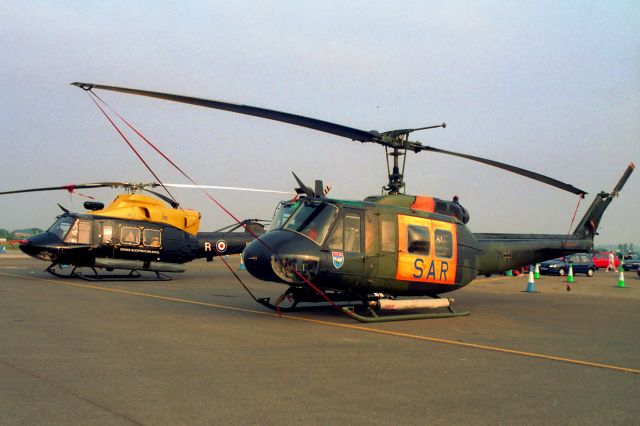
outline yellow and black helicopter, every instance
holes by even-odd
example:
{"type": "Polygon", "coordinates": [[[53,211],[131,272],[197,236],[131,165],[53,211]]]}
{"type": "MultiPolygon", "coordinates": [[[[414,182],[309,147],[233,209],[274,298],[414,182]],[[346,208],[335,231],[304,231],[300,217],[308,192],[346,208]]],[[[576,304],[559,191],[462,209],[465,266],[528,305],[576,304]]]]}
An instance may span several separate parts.
{"type": "MultiPolygon", "coordinates": [[[[170,280],[168,273],[185,272],[185,263],[202,257],[210,261],[217,256],[241,253],[248,243],[265,232],[264,220],[248,219],[212,232],[198,232],[201,218],[200,213],[194,210],[180,208],[175,200],[150,189],[162,185],[157,183],[98,182],[91,183],[0,192],[1,195],[43,191],[66,190],[71,193],[81,189],[110,188],[125,188],[125,193],[119,195],[106,208],[103,203],[92,201],[84,202],[87,213],[73,213],[59,205],[63,212],[45,232],[20,241],[19,248],[28,255],[51,263],[46,271],[58,277],[76,277],[88,280],[170,280]],[[99,274],[100,269],[111,270],[127,270],[129,274],[99,274]],[[89,268],[93,273],[80,273],[84,268],[89,268]],[[142,191],[152,193],[155,197],[144,195],[142,191]]],[[[163,187],[188,187],[192,185],[166,184],[163,187]]]]}

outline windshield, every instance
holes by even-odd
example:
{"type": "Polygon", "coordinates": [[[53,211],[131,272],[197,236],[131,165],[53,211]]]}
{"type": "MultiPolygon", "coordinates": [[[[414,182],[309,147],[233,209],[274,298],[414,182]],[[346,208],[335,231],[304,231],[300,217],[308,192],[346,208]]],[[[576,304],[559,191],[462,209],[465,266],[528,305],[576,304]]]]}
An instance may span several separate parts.
{"type": "Polygon", "coordinates": [[[328,232],[333,221],[339,210],[334,206],[330,204],[317,202],[306,201],[293,213],[285,223],[283,228],[297,232],[302,234],[309,238],[318,244],[321,245],[328,232]]]}
{"type": "Polygon", "coordinates": [[[70,228],[74,224],[75,218],[67,216],[63,216],[58,219],[47,231],[57,236],[60,240],[64,240],[65,235],[66,235],[70,228]]]}
{"type": "Polygon", "coordinates": [[[291,215],[297,209],[301,202],[296,200],[294,201],[281,201],[275,211],[269,228],[270,232],[272,230],[281,228],[283,225],[291,215]]]}

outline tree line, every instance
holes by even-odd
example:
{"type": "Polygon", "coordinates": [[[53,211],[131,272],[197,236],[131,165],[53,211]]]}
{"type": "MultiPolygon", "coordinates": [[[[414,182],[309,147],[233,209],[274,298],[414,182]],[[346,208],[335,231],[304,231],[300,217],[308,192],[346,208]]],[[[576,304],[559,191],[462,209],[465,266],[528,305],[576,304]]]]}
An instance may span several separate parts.
{"type": "Polygon", "coordinates": [[[33,228],[19,229],[11,231],[4,229],[0,228],[0,239],[12,240],[16,239],[20,239],[27,235],[27,236],[34,235],[39,233],[44,232],[41,228],[33,228]]]}

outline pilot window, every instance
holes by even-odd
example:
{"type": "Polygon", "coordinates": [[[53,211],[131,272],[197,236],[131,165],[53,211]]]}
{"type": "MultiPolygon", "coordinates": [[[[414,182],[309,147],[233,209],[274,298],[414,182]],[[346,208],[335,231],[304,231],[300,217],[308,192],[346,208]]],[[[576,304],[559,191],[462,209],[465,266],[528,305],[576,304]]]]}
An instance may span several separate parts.
{"type": "Polygon", "coordinates": [[[121,234],[120,238],[122,244],[135,245],[139,245],[140,241],[140,229],[133,227],[121,227],[121,234]]]}
{"type": "Polygon", "coordinates": [[[450,231],[440,229],[436,229],[434,233],[435,239],[435,256],[442,258],[451,258],[453,254],[453,242],[452,235],[450,231]]]}
{"type": "Polygon", "coordinates": [[[331,236],[328,244],[328,248],[332,250],[344,250],[344,220],[342,216],[336,221],[333,232],[331,236]]]}
{"type": "Polygon", "coordinates": [[[145,229],[143,233],[143,245],[149,247],[161,247],[161,231],[152,229],[145,229]]]}
{"type": "Polygon", "coordinates": [[[429,230],[427,227],[412,225],[408,225],[407,229],[408,231],[408,253],[423,254],[429,255],[430,251],[430,235],[429,230]]]}
{"type": "Polygon", "coordinates": [[[319,245],[323,243],[335,216],[338,214],[338,209],[334,206],[328,203],[305,201],[289,218],[282,228],[299,233],[309,238],[319,245]]]}
{"type": "Polygon", "coordinates": [[[69,230],[72,226],[74,222],[74,218],[66,216],[63,216],[54,223],[48,230],[48,232],[53,234],[62,240],[64,239],[69,230]]]}
{"type": "Polygon", "coordinates": [[[291,201],[289,202],[281,201],[274,213],[269,230],[280,229],[283,225],[291,215],[298,207],[300,205],[300,201],[291,201]]]}
{"type": "Polygon", "coordinates": [[[91,222],[84,220],[77,220],[73,225],[70,230],[65,239],[66,242],[71,243],[90,244],[91,228],[91,222]]]}

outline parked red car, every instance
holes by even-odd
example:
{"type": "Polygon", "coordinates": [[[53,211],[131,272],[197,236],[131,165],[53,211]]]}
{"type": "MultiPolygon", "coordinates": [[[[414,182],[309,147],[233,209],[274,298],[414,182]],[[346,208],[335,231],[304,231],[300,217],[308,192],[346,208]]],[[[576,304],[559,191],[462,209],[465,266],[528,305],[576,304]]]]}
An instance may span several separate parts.
{"type": "MultiPolygon", "coordinates": [[[[593,261],[597,270],[601,268],[606,269],[609,263],[609,252],[599,252],[593,255],[593,261]]],[[[620,260],[614,252],[614,259],[615,267],[618,268],[620,264],[620,260]]]]}

